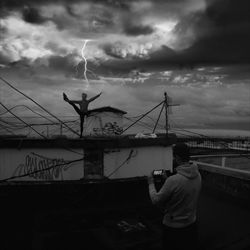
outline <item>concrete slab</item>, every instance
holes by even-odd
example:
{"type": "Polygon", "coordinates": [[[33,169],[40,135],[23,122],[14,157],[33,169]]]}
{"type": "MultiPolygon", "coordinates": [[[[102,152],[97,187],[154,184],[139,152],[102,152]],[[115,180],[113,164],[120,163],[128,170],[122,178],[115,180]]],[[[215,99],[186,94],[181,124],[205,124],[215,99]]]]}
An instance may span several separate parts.
{"type": "Polygon", "coordinates": [[[200,197],[198,211],[199,229],[199,233],[200,249],[208,250],[213,249],[250,249],[250,210],[248,206],[240,201],[225,194],[218,190],[206,187],[203,186],[202,192],[200,197]]]}

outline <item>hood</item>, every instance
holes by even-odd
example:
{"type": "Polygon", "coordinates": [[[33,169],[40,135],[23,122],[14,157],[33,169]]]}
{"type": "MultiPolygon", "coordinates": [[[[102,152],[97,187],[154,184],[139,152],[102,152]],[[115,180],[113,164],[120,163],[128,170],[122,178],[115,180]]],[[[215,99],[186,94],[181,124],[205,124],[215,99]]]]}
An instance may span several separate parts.
{"type": "Polygon", "coordinates": [[[199,175],[198,166],[196,164],[189,162],[191,163],[184,164],[186,165],[181,165],[176,168],[177,173],[186,177],[187,178],[191,179],[195,178],[199,175]]]}

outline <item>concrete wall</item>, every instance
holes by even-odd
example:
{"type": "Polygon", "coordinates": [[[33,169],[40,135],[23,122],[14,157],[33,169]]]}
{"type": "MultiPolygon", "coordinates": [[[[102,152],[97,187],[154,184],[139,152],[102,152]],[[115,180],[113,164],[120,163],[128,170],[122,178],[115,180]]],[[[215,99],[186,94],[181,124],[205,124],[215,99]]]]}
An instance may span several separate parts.
{"type": "MultiPolygon", "coordinates": [[[[0,180],[2,180],[14,176],[18,176],[57,165],[60,165],[51,169],[20,178],[14,179],[23,181],[28,180],[32,181],[47,180],[78,180],[84,177],[84,167],[93,168],[96,166],[96,161],[99,161],[103,171],[96,169],[107,177],[114,178],[121,178],[143,176],[148,175],[153,169],[171,169],[172,165],[172,150],[171,146],[151,146],[147,147],[142,147],[111,149],[101,149],[101,159],[96,159],[97,157],[87,159],[78,162],[61,165],[74,160],[83,158],[85,151],[74,148],[74,153],[65,149],[51,148],[42,149],[44,148],[23,148],[19,150],[14,148],[0,149],[0,180]],[[114,174],[110,175],[116,168],[119,168],[114,174]],[[94,161],[92,165],[90,161],[94,161]]],[[[94,149],[92,152],[99,151],[94,149]]]]}
{"type": "Polygon", "coordinates": [[[201,173],[203,181],[203,185],[225,192],[227,194],[243,201],[247,201],[250,205],[250,172],[242,170],[217,166],[211,164],[203,163],[198,163],[199,169],[201,173]]]}
{"type": "Polygon", "coordinates": [[[73,150],[79,153],[79,154],[61,149],[34,149],[24,148],[19,150],[17,149],[12,149],[0,149],[0,180],[7,178],[18,175],[22,175],[31,172],[41,169],[47,168],[51,166],[60,165],[47,171],[43,171],[35,174],[31,176],[24,177],[14,180],[37,180],[35,181],[44,180],[75,180],[79,179],[83,177],[83,161],[62,165],[61,164],[74,160],[82,158],[81,153],[82,155],[83,151],[78,149],[73,150]]]}
{"type": "Polygon", "coordinates": [[[115,151],[110,150],[104,153],[104,175],[107,176],[111,175],[110,178],[122,178],[140,176],[145,176],[149,174],[152,170],[157,169],[163,169],[172,170],[172,147],[165,147],[155,146],[153,147],[145,147],[122,149],[115,151]],[[114,170],[120,168],[116,171],[114,170]],[[115,171],[113,175],[113,171],[115,171]]]}

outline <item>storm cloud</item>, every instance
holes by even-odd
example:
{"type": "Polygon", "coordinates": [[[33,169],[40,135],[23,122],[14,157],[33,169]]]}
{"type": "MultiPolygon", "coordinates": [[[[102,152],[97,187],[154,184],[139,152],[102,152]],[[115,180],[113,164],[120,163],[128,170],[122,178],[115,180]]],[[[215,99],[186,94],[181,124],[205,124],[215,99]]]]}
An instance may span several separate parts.
{"type": "Polygon", "coordinates": [[[126,21],[124,24],[124,33],[130,36],[131,36],[148,35],[153,33],[154,31],[154,29],[148,25],[149,26],[137,24],[126,21]]]}
{"type": "Polygon", "coordinates": [[[41,24],[47,20],[41,16],[39,12],[36,8],[28,7],[24,7],[23,10],[23,17],[24,21],[31,23],[37,24],[41,24]]]}

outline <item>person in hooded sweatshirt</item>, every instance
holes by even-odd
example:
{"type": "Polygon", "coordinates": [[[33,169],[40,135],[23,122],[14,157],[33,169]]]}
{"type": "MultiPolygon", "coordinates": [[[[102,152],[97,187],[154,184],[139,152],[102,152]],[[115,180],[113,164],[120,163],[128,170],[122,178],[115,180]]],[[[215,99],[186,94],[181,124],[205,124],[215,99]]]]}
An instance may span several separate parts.
{"type": "Polygon", "coordinates": [[[148,177],[149,190],[149,194],[153,204],[158,205],[162,208],[164,214],[162,224],[163,222],[162,241],[163,249],[198,249],[198,237],[196,216],[197,204],[201,188],[201,177],[196,164],[190,162],[189,147],[183,143],[178,143],[173,148],[173,167],[176,173],[167,178],[160,190],[157,192],[154,182],[154,178],[152,174],[148,177]]]}

